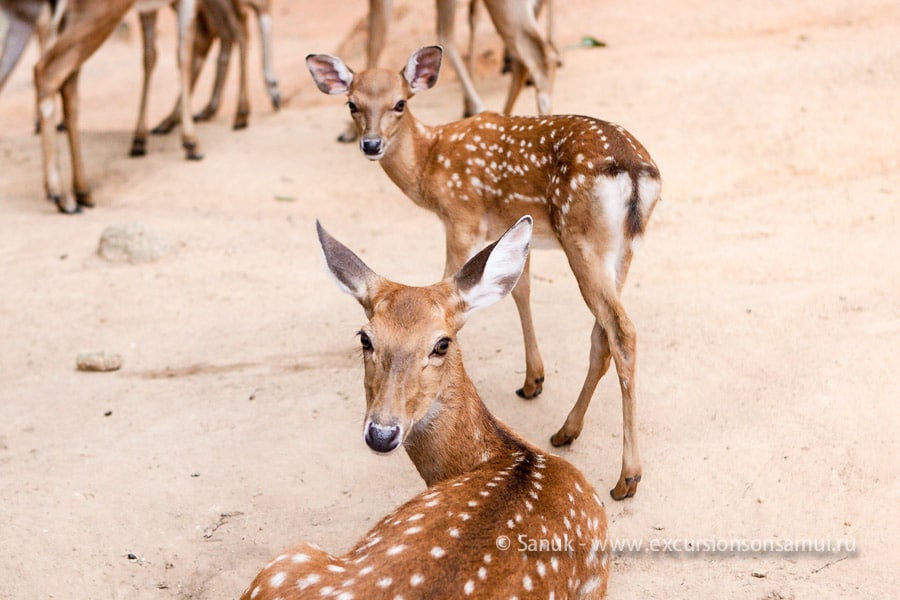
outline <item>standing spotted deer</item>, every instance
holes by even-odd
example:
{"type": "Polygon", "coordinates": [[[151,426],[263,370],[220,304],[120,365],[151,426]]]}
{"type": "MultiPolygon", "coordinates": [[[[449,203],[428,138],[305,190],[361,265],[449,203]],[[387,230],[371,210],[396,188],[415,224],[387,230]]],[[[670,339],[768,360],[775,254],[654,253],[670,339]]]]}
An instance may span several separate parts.
{"type": "MultiPolygon", "coordinates": [[[[618,125],[583,116],[516,117],[487,113],[432,128],[416,120],[406,103],[415,93],[431,88],[437,81],[442,55],[441,47],[431,46],[415,51],[399,74],[384,69],[367,69],[357,75],[338,58],[320,54],[309,55],[306,63],[319,89],[327,94],[347,94],[350,111],[360,135],[360,149],[369,160],[378,160],[389,177],[414,203],[439,215],[446,232],[446,275],[455,272],[482,244],[528,213],[534,217],[535,239],[563,249],[584,299],[595,318],[592,334],[589,369],[577,402],[551,442],[557,446],[571,443],[581,433],[584,417],[597,383],[614,360],[623,399],[623,453],[621,474],[611,494],[618,500],[634,495],[642,476],[636,437],[635,408],[636,331],[619,297],[636,245],[661,194],[659,170],[642,145],[618,125]]],[[[532,399],[542,391],[544,368],[533,328],[530,305],[529,265],[526,261],[522,278],[512,292],[520,316],[525,345],[526,377],[518,395],[532,399]]]]}
{"type": "Polygon", "coordinates": [[[467,375],[455,337],[471,312],[501,299],[514,286],[526,262],[533,221],[525,216],[495,243],[482,250],[453,275],[429,287],[411,287],[392,282],[374,273],[354,254],[318,226],[319,240],[328,266],[340,287],[358,299],[369,319],[359,332],[364,361],[367,408],[364,430],[366,443],[376,452],[389,453],[402,444],[429,488],[384,518],[344,556],[334,556],[310,544],[300,544],[279,555],[260,572],[241,597],[245,600],[440,598],[603,598],[608,579],[607,524],[603,503],[582,474],[568,462],[530,445],[489,413],[467,375]]]}

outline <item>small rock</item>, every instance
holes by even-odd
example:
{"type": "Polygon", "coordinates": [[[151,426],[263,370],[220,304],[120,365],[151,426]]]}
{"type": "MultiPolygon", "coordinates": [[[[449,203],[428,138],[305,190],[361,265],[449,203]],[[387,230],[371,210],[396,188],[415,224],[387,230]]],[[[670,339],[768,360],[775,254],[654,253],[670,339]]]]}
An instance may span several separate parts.
{"type": "Polygon", "coordinates": [[[76,362],[78,371],[95,371],[99,372],[114,371],[120,369],[123,361],[121,355],[116,353],[100,352],[84,353],[77,355],[76,362]]]}
{"type": "Polygon", "coordinates": [[[755,578],[766,578],[767,574],[763,572],[757,571],[753,571],[752,573],[751,571],[751,576],[755,578]]]}
{"type": "Polygon", "coordinates": [[[98,254],[103,258],[112,262],[120,262],[141,263],[155,261],[164,255],[167,249],[156,233],[147,226],[141,223],[133,223],[128,225],[107,227],[102,233],[98,248],[98,254]]]}

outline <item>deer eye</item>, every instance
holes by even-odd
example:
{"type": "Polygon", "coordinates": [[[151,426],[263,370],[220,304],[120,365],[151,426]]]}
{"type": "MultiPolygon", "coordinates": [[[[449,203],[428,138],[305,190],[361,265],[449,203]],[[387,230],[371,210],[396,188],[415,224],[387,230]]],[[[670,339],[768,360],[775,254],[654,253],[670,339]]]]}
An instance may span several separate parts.
{"type": "Polygon", "coordinates": [[[400,113],[404,111],[406,105],[406,101],[404,100],[399,100],[395,105],[393,109],[396,112],[400,113]]]}
{"type": "Polygon", "coordinates": [[[372,351],[373,347],[371,340],[365,332],[361,331],[359,333],[359,339],[361,346],[364,351],[372,351]]]}
{"type": "Polygon", "coordinates": [[[348,101],[347,105],[348,105],[351,114],[357,113],[359,109],[357,105],[352,101],[348,101]]]}
{"type": "Polygon", "coordinates": [[[444,337],[439,340],[435,345],[432,352],[432,356],[443,356],[447,353],[450,344],[452,340],[448,337],[444,337]]]}

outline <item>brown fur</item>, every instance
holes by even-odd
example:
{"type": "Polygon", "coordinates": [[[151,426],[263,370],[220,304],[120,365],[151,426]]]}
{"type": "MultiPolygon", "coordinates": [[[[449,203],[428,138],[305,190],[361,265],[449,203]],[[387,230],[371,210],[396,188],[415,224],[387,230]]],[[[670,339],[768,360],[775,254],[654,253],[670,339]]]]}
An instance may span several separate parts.
{"type": "MultiPolygon", "coordinates": [[[[414,203],[437,214],[446,230],[446,275],[455,271],[489,237],[496,236],[526,213],[534,218],[535,238],[563,248],[595,323],[591,336],[590,366],[582,390],[563,427],[550,439],[555,446],[571,443],[582,431],[584,416],[599,379],[614,360],[622,391],[624,440],[621,473],[611,496],[619,500],[635,494],[642,473],[636,439],[635,390],[636,332],[619,297],[632,259],[633,242],[644,230],[660,194],[660,173],[646,149],[621,126],[589,117],[570,115],[534,117],[506,116],[488,112],[432,128],[416,120],[408,106],[397,111],[398,102],[409,100],[440,67],[441,48],[428,46],[414,53],[401,73],[371,68],[355,75],[339,59],[325,55],[309,55],[306,63],[322,91],[347,94],[364,153],[380,162],[386,174],[414,203]]],[[[512,295],[519,311],[525,344],[526,376],[519,394],[530,399],[543,391],[544,371],[531,317],[528,264],[512,295]]]]}
{"type": "MultiPolygon", "coordinates": [[[[292,547],[265,567],[245,591],[241,600],[297,600],[322,597],[378,599],[382,598],[509,597],[603,598],[608,578],[607,524],[602,501],[581,473],[564,459],[546,454],[517,435],[488,412],[465,371],[459,346],[451,342],[443,356],[434,356],[435,340],[455,337],[468,311],[466,295],[480,277],[493,246],[455,276],[428,287],[412,288],[381,279],[325,232],[320,234],[328,263],[336,276],[349,268],[351,274],[337,278],[361,302],[370,318],[362,329],[372,346],[364,351],[367,420],[402,422],[406,432],[403,446],[430,488],[385,517],[347,554],[337,557],[307,543],[292,547]],[[546,540],[545,548],[526,548],[530,541],[546,540]]],[[[506,292],[512,284],[501,283],[506,292]]]]}

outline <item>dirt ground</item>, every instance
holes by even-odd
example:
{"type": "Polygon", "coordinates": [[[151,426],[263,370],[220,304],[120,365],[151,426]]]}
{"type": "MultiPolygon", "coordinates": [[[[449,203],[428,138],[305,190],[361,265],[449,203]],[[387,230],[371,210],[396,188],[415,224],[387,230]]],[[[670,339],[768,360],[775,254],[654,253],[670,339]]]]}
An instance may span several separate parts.
{"type": "MultiPolygon", "coordinates": [[[[0,599],[235,599],[264,564],[286,546],[302,539],[342,553],[384,514],[425,487],[405,455],[375,456],[362,442],[363,388],[355,332],[365,319],[357,304],[333,285],[320,263],[313,226],[315,217],[380,272],[404,283],[430,284],[443,270],[443,233],[436,217],[413,206],[356,147],[334,142],[348,120],[342,98],[327,98],[314,87],[302,61],[307,52],[343,52],[350,65],[363,66],[363,0],[341,3],[342,11],[307,0],[276,0],[276,64],[287,103],[277,114],[266,103],[255,50],[252,60],[253,113],[249,130],[232,132],[234,72],[220,117],[198,128],[205,161],[186,162],[176,136],[151,139],[146,159],[127,158],[140,84],[140,47],[135,15],[84,67],[81,83],[84,151],[97,207],[77,217],[60,216],[42,196],[39,143],[32,130],[31,47],[0,100],[0,599]],[[149,264],[114,264],[96,256],[98,240],[105,227],[139,222],[156,231],[170,251],[149,264]],[[76,354],[99,350],[121,353],[123,369],[108,374],[75,371],[76,354]]],[[[635,499],[607,504],[613,539],[701,543],[705,540],[855,541],[854,553],[617,552],[613,562],[609,598],[895,598],[900,528],[900,409],[900,241],[900,3],[884,0],[613,2],[557,2],[557,38],[564,60],[554,91],[554,112],[593,115],[625,125],[652,152],[664,176],[663,198],[633,265],[623,299],[639,331],[638,410],[644,480],[635,499]],[[585,34],[607,42],[605,49],[580,46],[585,34]]],[[[591,320],[561,251],[536,251],[532,264],[534,313],[548,375],[543,396],[525,404],[513,394],[525,369],[517,316],[510,298],[472,318],[461,338],[469,370],[491,410],[544,448],[572,405],[586,370],[591,320]]],[[[561,452],[603,491],[616,483],[621,454],[621,413],[617,382],[603,379],[580,439],[561,452]]],[[[400,2],[384,64],[399,69],[412,49],[434,42],[432,4],[400,2]]],[[[486,20],[478,31],[478,85],[489,108],[501,108],[507,81],[498,74],[500,45],[486,20]]],[[[456,119],[463,103],[449,65],[436,88],[414,99],[411,110],[429,124],[456,119]]],[[[155,121],[167,112],[175,92],[172,17],[166,16],[151,113],[155,121]]],[[[517,109],[534,113],[533,93],[525,91],[517,109]]],[[[194,105],[205,101],[206,79],[194,105]]]]}

